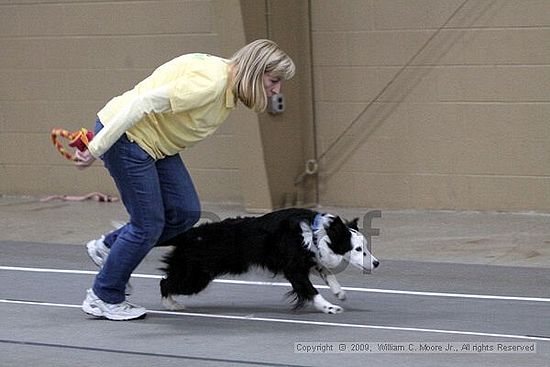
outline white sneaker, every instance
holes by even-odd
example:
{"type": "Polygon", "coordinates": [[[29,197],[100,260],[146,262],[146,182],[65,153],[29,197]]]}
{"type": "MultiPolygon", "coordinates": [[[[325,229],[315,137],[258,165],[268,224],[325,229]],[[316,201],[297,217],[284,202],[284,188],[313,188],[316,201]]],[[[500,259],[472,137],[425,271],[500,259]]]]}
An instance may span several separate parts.
{"type": "Polygon", "coordinates": [[[91,259],[97,266],[101,268],[105,262],[108,255],[109,255],[110,249],[104,244],[105,236],[102,236],[98,239],[89,241],[86,245],[87,250],[88,254],[91,259]]]}
{"type": "MultiPolygon", "coordinates": [[[[104,243],[105,237],[103,234],[99,239],[89,241],[86,245],[87,252],[90,258],[94,263],[96,265],[101,268],[104,264],[109,254],[110,250],[104,243]]],[[[133,288],[130,282],[127,282],[125,290],[125,295],[129,296],[133,293],[133,288]]]]}
{"type": "Polygon", "coordinates": [[[103,317],[112,320],[121,321],[137,319],[144,317],[146,314],[146,309],[132,304],[126,301],[116,304],[110,304],[99,299],[92,289],[87,289],[87,295],[82,305],[82,310],[86,313],[98,317],[103,317]]]}

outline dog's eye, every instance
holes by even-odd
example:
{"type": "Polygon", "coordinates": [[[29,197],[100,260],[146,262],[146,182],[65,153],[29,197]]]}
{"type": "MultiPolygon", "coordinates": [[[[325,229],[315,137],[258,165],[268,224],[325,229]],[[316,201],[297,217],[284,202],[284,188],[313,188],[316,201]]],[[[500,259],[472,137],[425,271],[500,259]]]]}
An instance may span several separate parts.
{"type": "Polygon", "coordinates": [[[360,252],[362,251],[362,248],[361,247],[357,247],[356,246],[355,251],[360,252]]]}

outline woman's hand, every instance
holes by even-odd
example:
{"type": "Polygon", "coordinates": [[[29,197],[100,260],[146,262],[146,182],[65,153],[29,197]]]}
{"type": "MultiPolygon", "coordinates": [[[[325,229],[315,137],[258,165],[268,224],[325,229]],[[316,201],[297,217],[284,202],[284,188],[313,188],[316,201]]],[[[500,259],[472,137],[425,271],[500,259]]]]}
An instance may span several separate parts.
{"type": "Polygon", "coordinates": [[[76,165],[78,169],[82,170],[87,168],[93,164],[96,159],[92,156],[88,149],[82,152],[78,150],[76,150],[75,155],[77,159],[76,158],[75,165],[76,165]]]}

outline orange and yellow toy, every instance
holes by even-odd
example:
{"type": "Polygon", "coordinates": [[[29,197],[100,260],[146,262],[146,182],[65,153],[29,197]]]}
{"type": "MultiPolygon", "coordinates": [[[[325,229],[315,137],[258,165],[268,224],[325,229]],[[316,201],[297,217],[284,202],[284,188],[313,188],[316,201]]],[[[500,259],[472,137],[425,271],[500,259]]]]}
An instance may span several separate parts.
{"type": "Polygon", "coordinates": [[[53,143],[56,148],[60,153],[64,157],[69,160],[75,161],[76,159],[75,155],[71,152],[67,150],[64,146],[59,140],[60,137],[64,138],[69,140],[68,146],[82,151],[86,150],[89,143],[92,139],[94,135],[93,132],[86,130],[88,129],[83,128],[77,131],[73,132],[58,128],[56,128],[51,131],[51,138],[53,143]]]}

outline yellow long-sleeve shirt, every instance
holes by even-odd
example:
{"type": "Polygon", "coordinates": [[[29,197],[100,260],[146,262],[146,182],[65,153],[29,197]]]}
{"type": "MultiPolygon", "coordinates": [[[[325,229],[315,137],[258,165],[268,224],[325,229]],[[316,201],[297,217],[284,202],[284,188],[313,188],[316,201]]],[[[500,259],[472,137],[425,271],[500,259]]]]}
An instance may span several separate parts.
{"type": "Polygon", "coordinates": [[[229,69],[228,60],[205,54],[188,54],[176,58],[160,66],[148,77],[130,90],[108,102],[106,106],[98,112],[98,116],[105,128],[90,142],[89,150],[93,156],[98,157],[105,153],[123,133],[156,159],[175,154],[213,134],[235,107],[236,99],[229,85],[229,69]]]}

